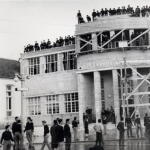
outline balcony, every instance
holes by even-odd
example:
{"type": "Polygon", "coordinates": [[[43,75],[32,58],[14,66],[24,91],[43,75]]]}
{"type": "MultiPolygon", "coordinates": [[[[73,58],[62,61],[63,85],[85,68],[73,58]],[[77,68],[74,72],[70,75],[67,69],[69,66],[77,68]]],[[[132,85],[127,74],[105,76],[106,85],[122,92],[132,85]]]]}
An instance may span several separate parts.
{"type": "Polygon", "coordinates": [[[45,55],[51,53],[61,52],[69,50],[67,51],[72,50],[76,49],[75,48],[75,44],[71,44],[73,45],[65,45],[61,47],[55,47],[48,49],[44,49],[40,50],[42,49],[36,51],[34,50],[30,52],[23,53],[21,54],[21,58],[27,58],[30,57],[28,58],[33,57],[45,55]]]}

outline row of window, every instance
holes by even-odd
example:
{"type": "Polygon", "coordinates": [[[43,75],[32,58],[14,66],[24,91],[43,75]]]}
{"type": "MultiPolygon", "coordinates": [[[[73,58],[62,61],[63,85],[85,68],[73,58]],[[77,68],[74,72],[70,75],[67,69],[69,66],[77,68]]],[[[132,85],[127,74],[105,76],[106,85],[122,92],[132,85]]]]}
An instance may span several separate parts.
{"type": "Polygon", "coordinates": [[[7,85],[6,88],[6,116],[8,117],[12,115],[12,85],[7,85]]]}
{"type": "MultiPolygon", "coordinates": [[[[66,70],[72,70],[77,68],[77,63],[75,53],[75,51],[71,51],[69,52],[64,52],[63,55],[63,60],[62,65],[63,63],[63,69],[66,70]]],[[[44,71],[45,73],[56,72],[58,71],[58,54],[50,54],[52,55],[45,56],[45,69],[44,71]]],[[[29,75],[33,75],[40,74],[40,57],[34,57],[36,58],[31,58],[27,61],[29,61],[29,75]]]]}
{"type": "MultiPolygon", "coordinates": [[[[65,99],[64,103],[65,107],[65,112],[68,113],[78,112],[79,110],[79,104],[78,97],[78,93],[70,93],[68,94],[64,94],[64,99],[65,99]]],[[[50,95],[46,97],[46,113],[49,114],[58,114],[60,113],[60,109],[61,105],[60,106],[59,96],[57,95],[50,95]]],[[[28,114],[31,115],[41,115],[41,107],[42,103],[40,97],[31,97],[33,98],[28,98],[28,114]]]]}
{"type": "MultiPolygon", "coordinates": [[[[121,32],[121,30],[109,31],[103,31],[102,34],[98,33],[96,33],[97,37],[97,45],[99,46],[103,46],[103,48],[110,49],[114,48],[118,48],[119,46],[119,41],[130,41],[134,39],[140,35],[140,34],[144,33],[147,29],[127,29],[121,32]],[[112,40],[109,42],[107,41],[112,40]]],[[[83,39],[80,42],[80,51],[82,52],[90,50],[92,50],[92,44],[90,44],[85,41],[87,41],[91,43],[92,39],[92,34],[86,34],[79,36],[83,39]]],[[[130,44],[127,46],[144,46],[149,44],[148,41],[148,32],[147,32],[135,40],[130,44]]]]}

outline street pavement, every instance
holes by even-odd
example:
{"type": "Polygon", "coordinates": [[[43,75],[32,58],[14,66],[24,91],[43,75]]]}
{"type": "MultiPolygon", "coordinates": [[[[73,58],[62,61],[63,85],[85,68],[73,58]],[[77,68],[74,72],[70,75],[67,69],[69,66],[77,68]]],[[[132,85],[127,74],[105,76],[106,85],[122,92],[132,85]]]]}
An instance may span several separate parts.
{"type": "MultiPolygon", "coordinates": [[[[147,144],[149,143],[145,140],[139,139],[141,140],[134,139],[130,140],[132,139],[128,140],[125,140],[124,146],[120,146],[119,148],[118,140],[112,141],[105,141],[104,150],[150,150],[150,144],[147,144]]],[[[71,146],[71,150],[89,150],[89,148],[94,146],[95,143],[93,142],[89,142],[85,141],[87,142],[82,142],[72,143],[71,146]]],[[[41,144],[35,144],[35,150],[40,150],[41,146],[41,144]]],[[[46,150],[48,150],[46,146],[45,149],[46,150]]],[[[64,150],[65,150],[65,148],[61,149],[64,150]]]]}

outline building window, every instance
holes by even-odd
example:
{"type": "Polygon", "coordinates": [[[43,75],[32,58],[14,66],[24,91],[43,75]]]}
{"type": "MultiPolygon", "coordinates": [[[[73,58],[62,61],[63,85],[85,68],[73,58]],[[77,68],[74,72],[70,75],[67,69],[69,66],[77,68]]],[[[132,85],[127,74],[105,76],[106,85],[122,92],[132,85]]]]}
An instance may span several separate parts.
{"type": "Polygon", "coordinates": [[[72,52],[67,52],[63,53],[63,64],[64,70],[70,70],[77,69],[77,60],[75,55],[75,51],[70,51],[72,52]]]}
{"type": "Polygon", "coordinates": [[[57,54],[51,54],[53,55],[49,55],[45,57],[46,59],[46,68],[45,73],[56,72],[57,70],[57,62],[58,58],[57,60],[57,54]]]}
{"type": "Polygon", "coordinates": [[[29,75],[35,75],[40,73],[40,58],[38,57],[34,58],[30,58],[29,61],[29,75]]]}
{"type": "Polygon", "coordinates": [[[79,93],[68,93],[70,94],[65,94],[65,109],[67,113],[72,112],[78,112],[79,110],[78,94],[79,93]]]}
{"type": "Polygon", "coordinates": [[[49,95],[51,96],[47,96],[47,105],[46,103],[47,110],[47,114],[58,114],[59,112],[59,104],[58,95],[49,95]]]}
{"type": "Polygon", "coordinates": [[[6,88],[6,113],[7,117],[13,116],[12,115],[12,85],[7,85],[6,88]]]}
{"type": "Polygon", "coordinates": [[[28,98],[28,111],[29,115],[41,115],[41,108],[40,101],[40,97],[35,97],[31,98],[28,98]]]}
{"type": "Polygon", "coordinates": [[[105,98],[104,85],[104,80],[105,79],[101,78],[101,93],[102,107],[103,111],[105,108],[105,98]]]}

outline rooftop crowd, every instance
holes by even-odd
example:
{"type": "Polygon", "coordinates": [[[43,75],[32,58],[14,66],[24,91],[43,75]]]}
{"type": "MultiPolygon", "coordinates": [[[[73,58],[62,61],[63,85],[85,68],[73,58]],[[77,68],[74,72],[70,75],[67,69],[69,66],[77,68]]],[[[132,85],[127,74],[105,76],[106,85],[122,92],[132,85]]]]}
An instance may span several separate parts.
{"type": "Polygon", "coordinates": [[[48,49],[56,47],[61,47],[63,46],[75,44],[75,37],[73,36],[67,35],[69,36],[65,36],[65,38],[61,37],[57,38],[55,42],[52,43],[49,39],[46,41],[44,40],[39,44],[36,40],[35,44],[28,44],[28,45],[24,47],[24,51],[25,53],[28,52],[37,51],[41,50],[48,49]]]}
{"type": "MultiPolygon", "coordinates": [[[[138,5],[135,9],[129,5],[128,4],[127,8],[124,6],[116,8],[111,9],[113,8],[107,9],[108,8],[103,9],[103,7],[100,11],[98,10],[93,9],[93,11],[91,15],[91,18],[88,14],[86,17],[87,22],[89,22],[97,20],[97,18],[107,16],[121,15],[128,14],[132,16],[138,17],[142,16],[143,17],[147,16],[147,18],[150,14],[150,6],[147,5],[140,8],[138,5]]],[[[80,9],[77,14],[78,22],[78,24],[84,23],[86,22],[83,17],[80,11],[80,9]]]]}

